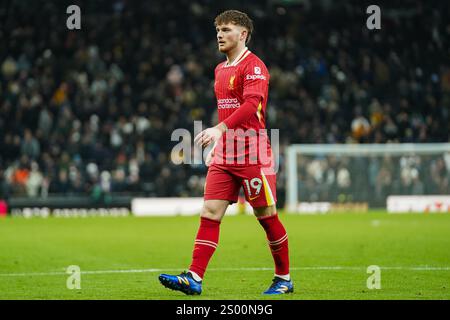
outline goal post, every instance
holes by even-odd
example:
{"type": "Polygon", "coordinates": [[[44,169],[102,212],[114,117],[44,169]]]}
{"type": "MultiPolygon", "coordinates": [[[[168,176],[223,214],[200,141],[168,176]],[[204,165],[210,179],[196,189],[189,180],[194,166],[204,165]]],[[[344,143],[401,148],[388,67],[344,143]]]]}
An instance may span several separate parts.
{"type": "Polygon", "coordinates": [[[286,210],[291,211],[298,211],[299,203],[319,203],[323,202],[336,203],[367,203],[368,207],[375,208],[385,207],[388,195],[450,195],[450,143],[402,143],[400,144],[294,144],[287,147],[286,154],[286,210]]]}

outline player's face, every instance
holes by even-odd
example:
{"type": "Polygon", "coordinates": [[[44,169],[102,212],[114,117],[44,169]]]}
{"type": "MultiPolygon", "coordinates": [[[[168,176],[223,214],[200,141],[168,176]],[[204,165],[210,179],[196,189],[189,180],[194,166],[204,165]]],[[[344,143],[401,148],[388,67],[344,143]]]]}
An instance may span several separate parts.
{"type": "Polygon", "coordinates": [[[216,26],[218,47],[219,51],[225,53],[237,47],[240,41],[245,41],[246,35],[246,29],[240,26],[238,26],[232,23],[224,24],[216,26]]]}

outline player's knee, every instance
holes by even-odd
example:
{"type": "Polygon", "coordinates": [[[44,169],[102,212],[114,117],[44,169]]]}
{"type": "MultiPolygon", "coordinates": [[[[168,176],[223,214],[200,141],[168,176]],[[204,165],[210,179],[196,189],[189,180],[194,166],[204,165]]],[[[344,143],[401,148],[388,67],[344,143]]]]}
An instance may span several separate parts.
{"type": "Polygon", "coordinates": [[[202,209],[201,216],[207,218],[214,220],[220,221],[222,219],[224,212],[223,206],[216,204],[208,202],[205,202],[202,209]]]}
{"type": "Polygon", "coordinates": [[[254,208],[253,210],[255,216],[258,217],[271,216],[276,214],[277,213],[275,204],[271,206],[254,208]]]}
{"type": "Polygon", "coordinates": [[[213,220],[219,221],[223,218],[222,217],[217,211],[210,209],[204,208],[201,213],[201,217],[207,218],[213,220]]]}

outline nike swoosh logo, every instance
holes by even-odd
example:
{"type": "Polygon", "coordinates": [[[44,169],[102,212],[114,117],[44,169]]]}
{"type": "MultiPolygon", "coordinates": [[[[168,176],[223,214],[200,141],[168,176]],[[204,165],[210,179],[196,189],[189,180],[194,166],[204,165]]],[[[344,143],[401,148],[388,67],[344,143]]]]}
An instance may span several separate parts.
{"type": "Polygon", "coordinates": [[[249,197],[249,200],[253,200],[259,197],[261,195],[258,195],[254,197],[249,197]]]}

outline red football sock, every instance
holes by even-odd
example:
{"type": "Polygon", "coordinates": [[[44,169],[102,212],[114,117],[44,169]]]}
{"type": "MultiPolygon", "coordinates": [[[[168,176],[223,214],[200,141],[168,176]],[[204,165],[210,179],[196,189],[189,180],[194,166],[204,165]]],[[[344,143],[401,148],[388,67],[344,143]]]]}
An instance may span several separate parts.
{"type": "Polygon", "coordinates": [[[202,217],[195,241],[195,245],[194,245],[192,262],[189,270],[194,272],[202,278],[204,274],[209,261],[216,249],[219,239],[220,221],[218,221],[202,217]]]}
{"type": "Polygon", "coordinates": [[[278,217],[278,214],[270,216],[266,216],[258,218],[260,223],[266,232],[267,237],[271,251],[275,264],[275,275],[289,275],[289,270],[288,237],[285,229],[278,217]]]}

